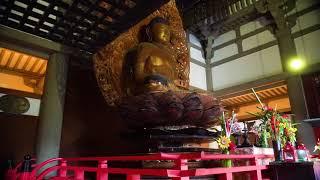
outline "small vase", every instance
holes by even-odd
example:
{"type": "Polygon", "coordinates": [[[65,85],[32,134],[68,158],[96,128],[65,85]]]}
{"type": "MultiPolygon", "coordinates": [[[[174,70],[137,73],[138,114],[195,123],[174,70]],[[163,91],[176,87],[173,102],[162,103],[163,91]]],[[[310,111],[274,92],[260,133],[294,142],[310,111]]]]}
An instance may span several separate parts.
{"type": "Polygon", "coordinates": [[[282,159],[282,151],[281,144],[280,140],[273,140],[272,142],[274,153],[274,157],[276,162],[278,162],[282,161],[283,157],[282,159]]]}
{"type": "MultiPolygon", "coordinates": [[[[232,160],[230,159],[224,159],[220,161],[222,162],[221,163],[222,167],[232,167],[232,160]]],[[[229,154],[229,151],[225,152],[222,153],[224,154],[229,154]]]]}

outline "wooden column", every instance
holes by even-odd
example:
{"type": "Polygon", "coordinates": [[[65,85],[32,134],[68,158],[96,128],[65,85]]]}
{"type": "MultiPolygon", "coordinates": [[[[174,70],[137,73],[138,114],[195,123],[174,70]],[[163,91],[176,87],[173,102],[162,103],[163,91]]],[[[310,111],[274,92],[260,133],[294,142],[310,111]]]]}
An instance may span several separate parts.
{"type": "Polygon", "coordinates": [[[210,65],[211,64],[211,60],[213,56],[212,46],[213,42],[213,37],[211,36],[209,36],[206,43],[203,43],[207,46],[205,47],[204,48],[205,55],[206,71],[206,76],[207,90],[209,91],[213,91],[213,86],[212,69],[210,65]]]}
{"type": "MultiPolygon", "coordinates": [[[[294,115],[294,119],[297,123],[301,123],[298,126],[298,141],[303,142],[309,150],[313,149],[315,144],[315,140],[313,131],[312,126],[302,121],[309,118],[306,103],[305,95],[303,87],[302,79],[300,74],[291,74],[287,80],[288,91],[289,101],[290,99],[291,110],[294,115]]],[[[283,27],[275,31],[275,35],[278,41],[279,49],[283,67],[284,71],[290,73],[288,70],[288,62],[293,58],[297,56],[296,48],[295,45],[294,40],[291,34],[289,27],[283,25],[283,27]]]]}
{"type": "Polygon", "coordinates": [[[41,98],[40,116],[38,124],[36,148],[36,153],[37,163],[40,163],[50,158],[58,157],[59,155],[61,133],[63,117],[64,101],[66,85],[67,80],[68,58],[66,55],[59,53],[54,53],[49,57],[46,75],[45,82],[42,99],[41,98]]]}

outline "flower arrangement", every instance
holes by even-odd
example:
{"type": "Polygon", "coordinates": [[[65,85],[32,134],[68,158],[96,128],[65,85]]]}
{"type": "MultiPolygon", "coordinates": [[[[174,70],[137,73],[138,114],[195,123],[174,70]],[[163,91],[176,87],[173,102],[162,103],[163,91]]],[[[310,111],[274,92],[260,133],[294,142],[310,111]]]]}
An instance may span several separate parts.
{"type": "MultiPolygon", "coordinates": [[[[219,148],[222,152],[224,154],[229,154],[230,152],[235,150],[236,146],[231,140],[230,138],[232,131],[233,128],[234,130],[234,123],[236,119],[236,115],[233,110],[232,115],[230,118],[226,119],[225,114],[223,111],[222,116],[220,119],[221,123],[221,134],[217,141],[219,148]]],[[[222,166],[225,167],[230,167],[232,166],[232,162],[231,159],[223,159],[225,160],[221,160],[222,166]]]]}
{"type": "Polygon", "coordinates": [[[231,151],[235,150],[236,146],[231,140],[230,137],[235,123],[234,123],[236,119],[236,115],[233,111],[231,118],[226,119],[225,117],[225,113],[223,112],[221,119],[220,117],[221,123],[221,134],[217,141],[219,148],[222,152],[223,153],[227,154],[231,151]]]}
{"type": "Polygon", "coordinates": [[[282,115],[274,109],[270,107],[266,106],[264,106],[259,113],[255,114],[256,116],[260,118],[261,122],[260,127],[261,134],[264,133],[267,138],[271,138],[273,140],[281,140],[281,144],[283,145],[288,141],[292,143],[292,144],[295,143],[296,139],[296,133],[297,129],[294,126],[296,125],[291,123],[291,120],[287,114],[282,115]]]}
{"type": "Polygon", "coordinates": [[[261,106],[262,107],[256,107],[260,109],[260,112],[256,113],[249,113],[259,118],[260,122],[254,129],[259,136],[260,140],[260,144],[264,147],[265,146],[267,146],[267,139],[271,138],[274,141],[278,141],[280,140],[282,145],[284,145],[288,140],[293,145],[296,141],[296,133],[297,129],[295,128],[296,124],[292,124],[290,117],[286,114],[280,114],[276,109],[277,107],[273,108],[268,106],[264,106],[257,95],[256,94],[254,90],[253,91],[261,106]]]}
{"type": "Polygon", "coordinates": [[[242,126],[241,125],[236,118],[235,119],[231,128],[231,134],[241,134],[244,127],[242,126]]]}

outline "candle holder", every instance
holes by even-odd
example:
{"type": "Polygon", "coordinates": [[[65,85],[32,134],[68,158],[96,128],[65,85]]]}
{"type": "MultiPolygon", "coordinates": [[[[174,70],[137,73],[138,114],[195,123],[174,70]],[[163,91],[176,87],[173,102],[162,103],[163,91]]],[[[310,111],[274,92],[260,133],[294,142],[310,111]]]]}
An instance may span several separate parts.
{"type": "Polygon", "coordinates": [[[242,145],[241,143],[241,147],[252,147],[251,143],[249,142],[248,135],[248,130],[247,125],[244,121],[244,129],[242,131],[245,133],[242,133],[243,139],[244,139],[242,145]]]}

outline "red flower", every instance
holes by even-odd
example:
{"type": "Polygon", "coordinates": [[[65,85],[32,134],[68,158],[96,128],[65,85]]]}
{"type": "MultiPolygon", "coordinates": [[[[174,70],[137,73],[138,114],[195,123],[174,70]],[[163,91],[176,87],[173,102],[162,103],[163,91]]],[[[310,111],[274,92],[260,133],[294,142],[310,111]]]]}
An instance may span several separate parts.
{"type": "Polygon", "coordinates": [[[236,149],[236,145],[231,141],[229,144],[229,151],[234,151],[236,149]]]}
{"type": "Polygon", "coordinates": [[[285,145],[284,150],[288,151],[292,150],[291,151],[295,149],[293,145],[289,142],[288,141],[285,145]]]}
{"type": "Polygon", "coordinates": [[[266,111],[273,111],[273,108],[268,106],[264,106],[263,109],[266,111]]]}
{"type": "Polygon", "coordinates": [[[283,114],[282,117],[282,118],[289,119],[289,116],[287,114],[283,114]]]}
{"type": "Polygon", "coordinates": [[[297,149],[300,150],[306,150],[306,148],[304,144],[303,143],[299,143],[297,146],[297,149]]]}
{"type": "Polygon", "coordinates": [[[274,132],[276,128],[276,130],[277,130],[279,126],[280,122],[277,120],[275,116],[272,116],[271,119],[271,127],[274,132]]]}

